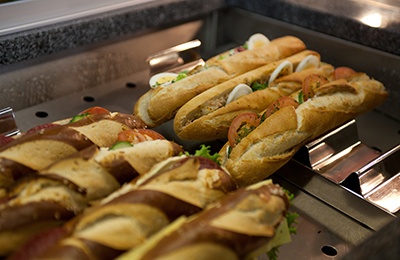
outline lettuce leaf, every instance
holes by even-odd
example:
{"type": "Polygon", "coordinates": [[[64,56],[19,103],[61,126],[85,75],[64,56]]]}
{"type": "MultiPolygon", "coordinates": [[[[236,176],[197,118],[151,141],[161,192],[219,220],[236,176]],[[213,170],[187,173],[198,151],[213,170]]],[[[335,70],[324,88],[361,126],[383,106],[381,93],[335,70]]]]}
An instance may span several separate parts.
{"type": "MultiPolygon", "coordinates": [[[[195,151],[194,156],[201,156],[209,159],[213,161],[219,165],[221,165],[220,160],[220,155],[217,153],[211,154],[211,147],[206,145],[202,144],[199,149],[195,151]]],[[[189,152],[185,152],[185,155],[190,156],[190,154],[189,152]]]]}

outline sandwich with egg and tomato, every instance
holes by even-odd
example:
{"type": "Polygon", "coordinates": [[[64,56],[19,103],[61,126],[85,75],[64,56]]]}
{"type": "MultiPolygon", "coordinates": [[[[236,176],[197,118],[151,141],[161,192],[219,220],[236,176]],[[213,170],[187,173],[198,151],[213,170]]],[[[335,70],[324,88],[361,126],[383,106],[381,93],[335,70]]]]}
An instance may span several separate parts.
{"type": "Polygon", "coordinates": [[[322,76],[313,74],[306,77],[303,81],[302,90],[279,99],[264,111],[260,113],[249,112],[239,115],[232,121],[228,135],[228,141],[220,151],[222,165],[231,173],[240,186],[251,184],[265,179],[289,161],[302,146],[316,138],[358,116],[371,110],[380,105],[386,100],[388,93],[382,83],[361,72],[356,72],[350,68],[339,67],[333,72],[334,78],[330,80],[322,76]]]}
{"type": "Polygon", "coordinates": [[[229,128],[234,118],[240,114],[247,112],[259,113],[281,97],[289,95],[301,89],[303,79],[311,74],[320,75],[326,77],[332,77],[334,68],[329,64],[320,61],[320,56],[317,52],[310,50],[305,50],[281,60],[273,62],[222,83],[200,94],[192,99],[179,109],[174,119],[174,131],[181,139],[190,140],[214,140],[227,137],[229,128]]]}
{"type": "Polygon", "coordinates": [[[270,40],[257,34],[249,38],[247,44],[230,51],[221,54],[207,60],[204,65],[200,65],[186,73],[174,74],[157,74],[150,78],[150,90],[140,97],[134,107],[133,114],[138,116],[150,127],[155,127],[173,118],[178,109],[195,96],[223,82],[238,76],[244,73],[264,65],[287,57],[304,50],[306,47],[303,41],[294,36],[286,36],[270,40]]]}

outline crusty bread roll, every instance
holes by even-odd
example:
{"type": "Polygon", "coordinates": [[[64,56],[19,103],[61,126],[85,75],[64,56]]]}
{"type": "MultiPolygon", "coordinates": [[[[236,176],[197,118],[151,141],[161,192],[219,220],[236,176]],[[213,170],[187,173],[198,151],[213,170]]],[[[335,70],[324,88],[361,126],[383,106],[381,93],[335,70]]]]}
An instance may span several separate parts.
{"type": "Polygon", "coordinates": [[[212,59],[202,67],[197,67],[194,73],[189,73],[189,76],[170,85],[157,87],[146,92],[135,104],[133,113],[141,118],[148,126],[153,127],[157,126],[173,118],[178,109],[192,98],[206,90],[220,83],[268,63],[287,57],[305,49],[305,44],[298,38],[290,36],[273,39],[270,43],[262,47],[243,51],[223,59],[212,59]]]}
{"type": "MultiPolygon", "coordinates": [[[[266,181],[259,184],[239,190],[225,197],[214,206],[203,211],[192,218],[177,222],[166,228],[140,247],[129,252],[118,258],[119,260],[130,259],[140,260],[173,259],[224,259],[228,260],[245,259],[255,259],[261,254],[269,251],[274,237],[280,235],[277,231],[278,227],[286,224],[285,217],[289,207],[288,197],[282,188],[266,181]]],[[[286,232],[287,243],[291,236],[286,232]]]]}
{"type": "MultiPolygon", "coordinates": [[[[251,184],[265,179],[291,159],[302,145],[354,118],[361,114],[371,110],[384,102],[388,94],[382,83],[375,80],[363,73],[358,73],[346,79],[340,79],[327,83],[316,90],[315,96],[300,104],[296,109],[291,106],[284,107],[265,119],[257,128],[245,137],[234,147],[228,152],[228,142],[220,151],[222,163],[228,170],[241,186],[251,184]]],[[[297,99],[300,95],[296,94],[291,95],[297,99]]]]}
{"type": "Polygon", "coordinates": [[[58,226],[80,213],[92,203],[105,197],[119,188],[125,183],[131,181],[139,175],[146,173],[153,165],[170,157],[175,156],[183,151],[179,145],[166,140],[149,140],[138,143],[133,146],[114,150],[99,148],[93,145],[64,159],[58,161],[31,176],[22,178],[8,189],[7,193],[0,201],[0,256],[4,256],[12,252],[25,241],[37,233],[53,227],[58,226]]]}
{"type": "Polygon", "coordinates": [[[118,133],[126,129],[141,128],[147,127],[138,117],[131,115],[116,112],[112,113],[106,111],[102,114],[90,115],[83,116],[81,120],[75,122],[63,124],[50,124],[38,127],[33,131],[29,131],[17,137],[12,141],[0,147],[0,189],[7,187],[24,175],[46,168],[52,163],[71,155],[94,144],[101,147],[108,147],[116,141],[118,133]]]}
{"type": "Polygon", "coordinates": [[[233,119],[238,115],[245,112],[261,112],[280,97],[289,95],[301,89],[302,82],[303,78],[310,74],[318,74],[327,77],[333,73],[334,67],[323,62],[319,67],[306,69],[299,72],[295,72],[277,79],[270,84],[266,89],[255,91],[249,94],[245,95],[230,103],[226,104],[229,93],[239,84],[245,84],[250,85],[254,82],[267,82],[272,73],[279,65],[285,61],[291,62],[295,67],[306,57],[313,55],[319,58],[319,54],[313,51],[307,50],[281,60],[266,65],[241,75],[235,78],[218,85],[206,91],[192,99],[179,109],[174,119],[174,131],[181,139],[196,140],[214,140],[227,137],[229,127],[233,119]]]}
{"type": "Polygon", "coordinates": [[[19,250],[11,259],[60,259],[64,258],[71,259],[113,259],[120,254],[135,247],[179,217],[193,215],[237,188],[236,184],[230,176],[224,170],[211,160],[202,157],[176,156],[156,164],[149,172],[141,176],[135,181],[125,185],[110,195],[98,204],[69,222],[62,229],[62,239],[54,240],[43,249],[43,245],[53,234],[49,234],[44,237],[35,238],[19,250]],[[34,251],[36,255],[28,255],[34,251]]]}

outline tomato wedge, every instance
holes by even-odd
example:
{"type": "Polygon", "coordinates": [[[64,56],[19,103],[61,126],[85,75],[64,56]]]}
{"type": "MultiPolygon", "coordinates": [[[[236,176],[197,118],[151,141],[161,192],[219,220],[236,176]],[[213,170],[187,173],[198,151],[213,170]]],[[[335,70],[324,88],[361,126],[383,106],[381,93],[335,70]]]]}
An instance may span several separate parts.
{"type": "Polygon", "coordinates": [[[9,143],[13,141],[14,139],[11,137],[10,137],[0,134],[0,147],[9,143]]]}
{"type": "Polygon", "coordinates": [[[153,130],[147,129],[129,129],[119,133],[117,141],[126,141],[132,144],[151,140],[155,140],[159,139],[161,140],[165,140],[165,137],[153,130]]]}
{"type": "Polygon", "coordinates": [[[261,120],[258,114],[253,112],[247,112],[239,115],[235,117],[230,126],[228,133],[228,139],[230,147],[234,148],[239,141],[244,137],[249,134],[252,130],[260,124],[260,120],[261,120]]]}
{"type": "Polygon", "coordinates": [[[110,114],[110,111],[106,109],[101,107],[96,106],[85,110],[74,116],[70,121],[71,123],[76,122],[89,115],[95,115],[110,114]]]}
{"type": "Polygon", "coordinates": [[[43,129],[47,129],[52,128],[58,126],[59,126],[59,125],[51,123],[47,123],[49,124],[44,124],[36,126],[26,131],[26,133],[33,133],[39,131],[43,129]]]}
{"type": "Polygon", "coordinates": [[[110,112],[110,111],[102,107],[96,106],[89,108],[81,112],[80,114],[88,114],[92,115],[109,114],[110,112]]]}
{"type": "Polygon", "coordinates": [[[277,100],[268,107],[263,115],[263,117],[264,119],[268,117],[277,111],[284,107],[291,106],[295,107],[296,109],[299,105],[299,103],[294,99],[288,96],[283,96],[285,97],[282,97],[277,100]]]}
{"type": "Polygon", "coordinates": [[[336,67],[334,71],[334,78],[337,79],[345,79],[357,73],[352,69],[347,67],[336,67]]]}
{"type": "Polygon", "coordinates": [[[315,90],[321,86],[329,82],[326,78],[320,75],[314,74],[310,74],[312,75],[308,75],[303,81],[302,86],[303,97],[303,101],[305,101],[315,95],[315,90]]]}

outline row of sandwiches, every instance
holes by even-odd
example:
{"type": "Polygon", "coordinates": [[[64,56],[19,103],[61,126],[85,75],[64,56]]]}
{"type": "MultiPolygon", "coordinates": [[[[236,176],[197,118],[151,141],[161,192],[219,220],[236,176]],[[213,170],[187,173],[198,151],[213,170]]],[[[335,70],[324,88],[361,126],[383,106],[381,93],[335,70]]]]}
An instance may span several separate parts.
{"type": "Polygon", "coordinates": [[[161,74],[151,79],[150,88],[136,103],[132,114],[112,112],[100,107],[93,107],[70,118],[39,126],[17,136],[0,138],[0,255],[12,259],[185,259],[195,256],[199,259],[246,259],[268,252],[273,252],[279,246],[290,241],[290,207],[289,195],[283,188],[266,179],[290,159],[302,145],[362,113],[369,111],[384,102],[388,94],[383,85],[365,74],[343,67],[335,67],[324,62],[316,51],[308,50],[300,39],[290,36],[270,40],[263,36],[255,35],[244,45],[213,57],[194,69],[177,74],[161,74]],[[189,155],[182,146],[151,129],[173,119],[174,130],[180,138],[191,140],[227,140],[219,153],[211,156],[204,145],[197,154],[189,155]]]}

